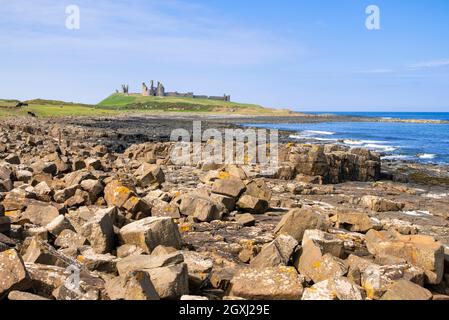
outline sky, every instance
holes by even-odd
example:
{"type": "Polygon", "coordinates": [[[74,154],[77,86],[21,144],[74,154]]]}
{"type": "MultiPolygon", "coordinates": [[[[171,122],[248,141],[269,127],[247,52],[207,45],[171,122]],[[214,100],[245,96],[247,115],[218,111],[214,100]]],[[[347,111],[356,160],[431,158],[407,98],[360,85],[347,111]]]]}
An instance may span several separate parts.
{"type": "Polygon", "coordinates": [[[233,101],[260,104],[268,107],[285,108],[301,111],[449,111],[449,1],[445,0],[277,0],[95,0],[0,0],[0,98],[25,100],[39,98],[90,103],[98,103],[126,82],[134,93],[140,91],[141,82],[162,81],[167,90],[212,95],[230,94],[233,101]],[[77,5],[80,10],[80,28],[73,30],[66,27],[68,5],[77,5]],[[379,8],[380,30],[368,30],[366,8],[373,4],[379,8]]]}

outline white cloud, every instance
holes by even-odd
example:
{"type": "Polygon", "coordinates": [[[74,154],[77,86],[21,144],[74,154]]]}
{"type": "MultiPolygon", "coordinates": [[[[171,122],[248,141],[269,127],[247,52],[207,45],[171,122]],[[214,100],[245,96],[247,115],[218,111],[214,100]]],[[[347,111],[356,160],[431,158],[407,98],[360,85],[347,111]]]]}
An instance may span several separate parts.
{"type": "Polygon", "coordinates": [[[435,60],[418,63],[414,64],[409,66],[409,69],[413,70],[426,69],[437,68],[449,66],[449,59],[441,59],[439,60],[435,60]]]}

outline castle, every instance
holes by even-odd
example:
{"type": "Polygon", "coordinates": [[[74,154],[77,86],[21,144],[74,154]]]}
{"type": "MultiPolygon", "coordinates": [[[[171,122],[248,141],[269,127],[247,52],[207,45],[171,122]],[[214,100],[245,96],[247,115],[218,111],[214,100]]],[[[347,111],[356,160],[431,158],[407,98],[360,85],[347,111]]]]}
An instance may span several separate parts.
{"type": "MultiPolygon", "coordinates": [[[[142,83],[142,87],[141,94],[143,96],[169,97],[184,97],[198,99],[205,99],[223,101],[231,101],[231,96],[229,95],[218,96],[196,95],[192,92],[185,93],[173,92],[166,92],[164,86],[161,82],[157,82],[157,86],[154,86],[154,81],[152,80],[149,88],[145,83],[142,83]]],[[[121,93],[125,94],[129,94],[129,85],[122,85],[121,93]]]]}

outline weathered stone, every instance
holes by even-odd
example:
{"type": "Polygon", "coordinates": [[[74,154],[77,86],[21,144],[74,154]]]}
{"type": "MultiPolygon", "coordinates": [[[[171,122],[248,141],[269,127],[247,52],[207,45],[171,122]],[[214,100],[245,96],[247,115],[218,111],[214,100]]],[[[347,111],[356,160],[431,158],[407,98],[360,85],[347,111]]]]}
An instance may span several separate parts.
{"type": "Polygon", "coordinates": [[[180,212],[184,215],[191,216],[198,220],[202,222],[210,222],[216,220],[221,220],[222,214],[217,206],[214,202],[207,198],[203,196],[196,193],[191,193],[185,195],[181,197],[181,201],[179,207],[180,212]]]}
{"type": "Polygon", "coordinates": [[[44,301],[51,300],[44,297],[26,292],[16,291],[11,291],[8,295],[8,300],[13,301],[44,301]]]}
{"type": "Polygon", "coordinates": [[[291,257],[295,249],[298,245],[298,243],[295,239],[290,236],[284,235],[279,235],[275,240],[268,244],[264,246],[259,254],[253,259],[252,259],[250,264],[252,268],[258,268],[260,269],[272,267],[284,266],[288,265],[291,257]]]}
{"type": "Polygon", "coordinates": [[[100,181],[96,180],[85,180],[81,182],[81,187],[87,192],[88,192],[91,199],[95,199],[101,195],[102,193],[104,188],[102,183],[100,181]]]}
{"type": "Polygon", "coordinates": [[[11,220],[9,217],[3,216],[0,215],[0,233],[9,233],[11,229],[11,220]]]}
{"type": "Polygon", "coordinates": [[[117,258],[110,254],[99,254],[95,252],[92,248],[88,247],[80,248],[81,254],[77,258],[78,261],[82,262],[85,268],[92,271],[96,271],[110,273],[117,273],[117,258]]]}
{"type": "Polygon", "coordinates": [[[241,210],[249,212],[255,214],[261,214],[265,213],[268,209],[269,205],[267,201],[262,199],[256,198],[252,196],[248,195],[245,195],[241,196],[237,203],[237,207],[241,210]]]}
{"type": "Polygon", "coordinates": [[[235,217],[236,222],[242,225],[243,226],[254,226],[256,222],[256,219],[249,213],[245,213],[247,214],[237,214],[235,217]]]}
{"type": "Polygon", "coordinates": [[[243,298],[251,300],[300,300],[303,293],[303,288],[301,278],[294,268],[290,267],[275,267],[277,268],[255,269],[245,269],[237,273],[231,280],[231,289],[229,295],[243,298]]]}
{"type": "Polygon", "coordinates": [[[117,247],[117,257],[120,258],[124,258],[128,257],[132,255],[141,255],[143,252],[143,250],[135,245],[132,245],[127,244],[117,247]]]}
{"type": "Polygon", "coordinates": [[[137,270],[150,269],[165,267],[182,263],[184,262],[184,256],[179,252],[175,252],[170,254],[155,256],[151,255],[132,255],[122,259],[117,263],[117,267],[119,274],[123,276],[130,272],[137,270]]]}
{"type": "Polygon", "coordinates": [[[367,247],[370,253],[377,256],[391,256],[403,259],[409,263],[417,266],[421,268],[425,271],[427,277],[426,281],[431,284],[437,284],[441,282],[444,271],[444,249],[441,243],[436,241],[433,237],[417,235],[411,236],[404,236],[392,231],[379,231],[372,230],[367,233],[366,240],[367,247]]]}
{"type": "Polygon", "coordinates": [[[6,162],[10,164],[17,165],[19,165],[21,162],[19,156],[18,156],[14,154],[10,154],[3,160],[6,162]]]}
{"type": "Polygon", "coordinates": [[[326,217],[322,214],[316,211],[311,208],[303,208],[299,209],[294,209],[290,211],[283,217],[281,221],[276,228],[275,231],[276,234],[286,234],[291,236],[301,243],[305,230],[310,229],[324,229],[329,225],[326,221],[326,217]]]}
{"type": "Polygon", "coordinates": [[[364,196],[361,200],[362,205],[363,205],[373,211],[378,212],[400,211],[405,207],[404,203],[401,203],[393,201],[383,198],[375,196],[364,196]]]}
{"type": "Polygon", "coordinates": [[[323,255],[327,253],[331,254],[336,257],[340,258],[344,258],[344,254],[345,244],[343,239],[337,235],[332,234],[324,232],[320,230],[306,230],[303,237],[302,242],[302,247],[306,247],[310,241],[315,245],[319,246],[320,250],[323,255]]]}
{"type": "Polygon", "coordinates": [[[54,219],[48,224],[45,227],[49,233],[55,236],[57,236],[63,231],[67,229],[73,229],[73,228],[68,220],[66,219],[64,215],[60,215],[54,219]]]}
{"type": "Polygon", "coordinates": [[[77,171],[75,171],[66,175],[64,178],[67,187],[73,186],[76,185],[80,185],[81,182],[85,180],[96,180],[95,176],[91,173],[87,171],[81,170],[77,171]]]}
{"type": "Polygon", "coordinates": [[[23,261],[19,254],[14,249],[0,252],[0,299],[11,291],[14,290],[27,290],[30,284],[28,274],[23,261]]]}
{"type": "Polygon", "coordinates": [[[338,212],[334,218],[334,220],[336,223],[336,227],[348,230],[354,232],[362,232],[364,233],[375,227],[373,223],[368,215],[362,212],[338,212]]]}
{"type": "Polygon", "coordinates": [[[185,295],[180,298],[180,300],[183,301],[206,301],[210,300],[206,297],[200,296],[185,295]]]}
{"type": "Polygon", "coordinates": [[[87,240],[86,238],[75,232],[71,230],[67,229],[64,229],[58,236],[55,241],[55,245],[58,247],[63,248],[76,248],[76,249],[86,244],[87,240]]]}
{"type": "Polygon", "coordinates": [[[181,237],[177,227],[171,218],[155,217],[150,217],[127,225],[120,229],[119,235],[123,244],[132,244],[136,245],[144,250],[144,252],[149,253],[155,248],[160,245],[163,245],[180,249],[181,245],[181,237]]]}
{"type": "Polygon", "coordinates": [[[123,209],[127,211],[128,212],[126,216],[129,219],[135,220],[139,220],[150,216],[151,214],[151,207],[144,201],[138,198],[139,197],[131,196],[123,205],[123,209]]]}
{"type": "Polygon", "coordinates": [[[49,204],[43,203],[35,204],[30,204],[22,215],[22,219],[28,219],[32,223],[39,226],[45,226],[52,222],[56,218],[59,216],[59,210],[54,206],[49,204]]]}
{"type": "Polygon", "coordinates": [[[239,179],[232,178],[228,178],[226,179],[219,179],[215,181],[213,185],[212,190],[214,193],[223,195],[231,197],[235,199],[237,199],[240,195],[246,188],[245,184],[239,179]]]}
{"type": "Polygon", "coordinates": [[[213,267],[213,261],[204,257],[200,254],[196,252],[190,251],[183,251],[182,253],[184,257],[184,261],[187,265],[187,267],[189,278],[189,286],[192,291],[193,288],[197,289],[200,288],[203,283],[208,279],[213,267]]]}
{"type": "Polygon", "coordinates": [[[80,188],[79,187],[78,185],[74,185],[69,187],[55,192],[53,197],[56,203],[63,203],[75,195],[76,191],[80,188]]]}
{"type": "Polygon", "coordinates": [[[147,187],[151,185],[162,185],[165,181],[165,175],[160,166],[152,164],[145,163],[139,167],[134,173],[134,175],[137,179],[139,186],[143,187],[147,187]]]}
{"type": "Polygon", "coordinates": [[[174,204],[165,202],[165,201],[158,199],[152,201],[151,215],[154,217],[169,217],[174,219],[178,219],[181,218],[181,213],[180,215],[179,207],[174,204]]]}
{"type": "Polygon", "coordinates": [[[115,180],[106,185],[104,192],[105,196],[105,200],[109,206],[115,206],[121,209],[130,197],[135,196],[134,192],[127,187],[124,186],[118,181],[115,180]]]}
{"type": "Polygon", "coordinates": [[[335,277],[320,282],[315,284],[311,287],[304,290],[302,300],[365,300],[365,295],[363,289],[350,280],[344,277],[335,277]]]}
{"type": "Polygon", "coordinates": [[[102,165],[100,160],[95,158],[89,158],[84,161],[87,168],[88,169],[98,170],[102,170],[102,165]]]}
{"type": "Polygon", "coordinates": [[[83,225],[81,234],[87,239],[96,253],[102,254],[111,252],[114,247],[115,239],[114,229],[112,220],[108,213],[103,210],[96,213],[95,216],[83,225]]]}
{"type": "Polygon", "coordinates": [[[144,271],[133,271],[126,276],[124,280],[124,300],[160,300],[159,296],[154,286],[148,273],[144,271]]]}
{"type": "Polygon", "coordinates": [[[381,300],[401,300],[399,301],[406,300],[432,300],[432,293],[428,290],[410,281],[406,280],[399,280],[392,284],[384,295],[382,296],[381,300]]]}
{"type": "Polygon", "coordinates": [[[55,163],[51,162],[38,161],[31,166],[33,170],[33,172],[38,174],[41,173],[51,174],[52,176],[56,175],[57,171],[57,167],[55,163]]]}
{"type": "Polygon", "coordinates": [[[152,282],[157,292],[161,299],[179,299],[180,297],[189,293],[188,273],[186,263],[165,267],[150,269],[145,270],[149,273],[152,282]]]}
{"type": "Polygon", "coordinates": [[[43,181],[34,187],[34,192],[36,195],[38,200],[46,202],[50,202],[52,201],[53,191],[48,185],[47,183],[43,181]]]}
{"type": "Polygon", "coordinates": [[[235,205],[236,203],[234,198],[225,196],[223,195],[215,194],[211,194],[210,197],[211,200],[217,204],[225,208],[227,212],[230,212],[234,210],[235,209],[235,205]]]}

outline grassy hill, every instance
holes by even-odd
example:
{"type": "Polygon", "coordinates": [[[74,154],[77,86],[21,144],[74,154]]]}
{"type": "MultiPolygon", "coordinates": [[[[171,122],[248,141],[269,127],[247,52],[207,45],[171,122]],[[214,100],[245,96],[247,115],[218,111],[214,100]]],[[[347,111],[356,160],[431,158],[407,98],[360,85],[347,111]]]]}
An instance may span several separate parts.
{"type": "Polygon", "coordinates": [[[199,113],[249,115],[263,115],[284,116],[290,114],[290,111],[265,108],[259,105],[201,99],[170,97],[144,97],[137,94],[133,95],[113,94],[101,102],[97,105],[92,105],[60,101],[39,99],[25,101],[26,106],[18,108],[14,107],[21,101],[15,100],[0,100],[0,117],[17,116],[27,116],[29,112],[33,113],[41,118],[71,116],[104,116],[117,115],[127,113],[146,113],[150,114],[155,113],[199,113]]]}
{"type": "Polygon", "coordinates": [[[125,95],[123,94],[113,94],[98,104],[98,107],[105,108],[111,108],[117,110],[138,110],[147,111],[170,112],[194,112],[242,114],[287,114],[288,110],[281,110],[265,108],[259,105],[204,99],[199,99],[179,97],[144,97],[138,94],[125,95]]]}

